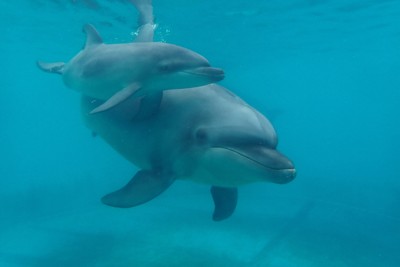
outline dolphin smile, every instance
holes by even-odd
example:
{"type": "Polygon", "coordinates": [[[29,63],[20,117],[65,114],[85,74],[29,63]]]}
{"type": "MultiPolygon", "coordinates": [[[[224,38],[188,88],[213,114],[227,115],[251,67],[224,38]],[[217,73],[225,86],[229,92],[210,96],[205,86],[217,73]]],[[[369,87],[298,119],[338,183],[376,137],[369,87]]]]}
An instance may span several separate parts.
{"type": "Polygon", "coordinates": [[[181,72],[185,73],[198,76],[203,76],[208,78],[214,82],[217,82],[223,80],[225,76],[224,72],[222,69],[213,67],[197,67],[199,68],[195,68],[183,71],[181,72]]]}
{"type": "Polygon", "coordinates": [[[288,160],[287,161],[287,166],[277,166],[267,165],[266,163],[251,157],[248,155],[246,155],[246,154],[234,149],[225,147],[219,147],[233,152],[238,154],[268,169],[273,170],[279,171],[282,170],[291,170],[295,171],[293,164],[288,160]]]}
{"type": "Polygon", "coordinates": [[[287,183],[293,180],[296,175],[296,170],[293,163],[285,156],[276,150],[266,147],[259,146],[253,147],[240,146],[238,147],[214,146],[210,149],[225,150],[224,156],[228,158],[231,158],[232,162],[240,162],[243,168],[247,168],[244,166],[253,166],[258,174],[260,179],[279,184],[287,183]]]}

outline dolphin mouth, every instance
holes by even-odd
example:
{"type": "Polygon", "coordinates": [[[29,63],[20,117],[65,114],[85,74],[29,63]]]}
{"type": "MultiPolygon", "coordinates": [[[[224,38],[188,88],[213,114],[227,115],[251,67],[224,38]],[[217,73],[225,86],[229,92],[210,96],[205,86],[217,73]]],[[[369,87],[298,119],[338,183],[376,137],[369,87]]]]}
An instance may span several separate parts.
{"type": "Polygon", "coordinates": [[[195,68],[183,71],[185,73],[198,76],[202,76],[207,78],[211,81],[213,82],[217,82],[223,80],[225,76],[224,72],[222,69],[213,67],[198,67],[196,68],[195,68]]]}
{"type": "Polygon", "coordinates": [[[274,177],[274,182],[282,184],[287,183],[293,180],[296,176],[296,170],[293,163],[285,156],[276,150],[264,147],[218,147],[225,149],[242,157],[258,165],[264,169],[268,172],[272,173],[274,177]]]}

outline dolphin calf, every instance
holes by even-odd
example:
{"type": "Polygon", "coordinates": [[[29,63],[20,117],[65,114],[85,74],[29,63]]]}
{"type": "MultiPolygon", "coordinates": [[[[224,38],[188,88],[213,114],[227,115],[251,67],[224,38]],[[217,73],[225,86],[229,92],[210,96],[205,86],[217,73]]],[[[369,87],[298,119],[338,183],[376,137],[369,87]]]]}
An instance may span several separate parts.
{"type": "Polygon", "coordinates": [[[225,77],[222,69],[211,67],[207,59],[191,50],[171,44],[158,42],[152,42],[153,30],[149,24],[142,25],[136,42],[125,44],[104,44],[101,37],[93,26],[88,24],[83,27],[86,34],[86,43],[83,50],[81,51],[67,63],[61,62],[50,63],[36,62],[40,69],[48,72],[61,74],[64,82],[67,86],[88,96],[105,101],[102,105],[90,112],[94,113],[106,110],[122,102],[130,97],[145,97],[143,104],[147,103],[156,110],[162,98],[162,91],[170,89],[178,89],[196,87],[219,81],[225,77]]]}
{"type": "Polygon", "coordinates": [[[277,138],[275,130],[268,119],[231,92],[215,83],[201,87],[182,90],[170,90],[165,92],[157,112],[146,119],[135,119],[140,103],[137,99],[131,98],[114,108],[94,116],[89,116],[88,111],[102,105],[103,101],[87,96],[82,96],[82,113],[86,126],[99,135],[120,154],[140,169],[134,176],[130,182],[120,189],[103,197],[101,202],[111,206],[125,208],[132,207],[147,202],[163,192],[176,180],[188,180],[211,185],[211,192],[215,206],[213,217],[215,221],[226,219],[232,214],[236,206],[238,186],[255,182],[268,182],[282,184],[292,181],[296,173],[293,163],[277,150],[277,138]]]}

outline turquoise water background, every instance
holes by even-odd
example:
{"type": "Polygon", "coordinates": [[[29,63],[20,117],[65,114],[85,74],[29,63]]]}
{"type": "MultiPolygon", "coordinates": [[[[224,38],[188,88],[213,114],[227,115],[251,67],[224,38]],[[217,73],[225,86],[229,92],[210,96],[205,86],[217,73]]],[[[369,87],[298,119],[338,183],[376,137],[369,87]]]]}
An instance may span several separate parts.
{"type": "Polygon", "coordinates": [[[66,88],[59,76],[46,74],[36,69],[35,60],[66,61],[78,52],[84,41],[81,25],[93,22],[107,43],[130,42],[135,31],[137,14],[128,1],[15,0],[0,2],[1,70],[0,129],[0,266],[268,266],[274,267],[333,266],[391,267],[400,266],[400,155],[400,0],[331,0],[207,1],[195,0],[153,1],[157,25],[156,39],[187,47],[207,57],[214,66],[222,67],[227,74],[223,84],[268,117],[276,128],[279,138],[279,149],[293,160],[298,170],[298,177],[288,185],[256,184],[240,188],[238,208],[231,219],[218,223],[210,221],[213,204],[207,186],[178,181],[166,192],[147,204],[131,209],[120,210],[104,206],[98,200],[105,194],[118,188],[130,179],[137,170],[98,138],[94,138],[80,119],[79,94],[66,88]]]}

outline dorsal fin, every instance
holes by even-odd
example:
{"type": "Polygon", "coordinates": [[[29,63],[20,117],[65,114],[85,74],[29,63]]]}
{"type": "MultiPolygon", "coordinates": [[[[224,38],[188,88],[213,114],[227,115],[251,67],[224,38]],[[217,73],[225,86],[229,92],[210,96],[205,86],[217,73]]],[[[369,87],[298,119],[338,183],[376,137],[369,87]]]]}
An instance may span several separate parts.
{"type": "Polygon", "coordinates": [[[92,46],[99,45],[103,43],[103,41],[101,37],[93,25],[89,24],[85,24],[83,28],[84,33],[85,31],[86,37],[86,42],[84,48],[85,49],[92,46]]]}

